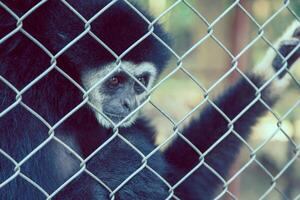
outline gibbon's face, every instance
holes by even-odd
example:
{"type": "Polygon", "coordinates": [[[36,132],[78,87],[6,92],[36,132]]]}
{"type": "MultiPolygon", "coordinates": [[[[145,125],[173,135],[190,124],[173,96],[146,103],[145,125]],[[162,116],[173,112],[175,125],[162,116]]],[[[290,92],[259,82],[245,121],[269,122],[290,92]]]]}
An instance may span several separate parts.
{"type": "Polygon", "coordinates": [[[137,112],[128,117],[147,97],[147,93],[145,88],[150,89],[153,85],[157,75],[157,71],[153,63],[145,62],[137,65],[130,62],[122,62],[121,67],[116,70],[113,74],[107,77],[106,76],[116,68],[116,64],[112,63],[101,67],[98,69],[94,69],[86,71],[82,74],[82,81],[86,90],[93,88],[89,94],[89,101],[92,105],[91,106],[95,113],[98,122],[106,128],[113,127],[113,125],[110,120],[115,124],[117,124],[126,118],[126,120],[119,126],[124,127],[128,127],[135,121],[138,115],[137,112]],[[137,79],[140,83],[135,80],[125,72],[128,72],[137,79]],[[144,85],[144,87],[140,85],[144,85]]]}

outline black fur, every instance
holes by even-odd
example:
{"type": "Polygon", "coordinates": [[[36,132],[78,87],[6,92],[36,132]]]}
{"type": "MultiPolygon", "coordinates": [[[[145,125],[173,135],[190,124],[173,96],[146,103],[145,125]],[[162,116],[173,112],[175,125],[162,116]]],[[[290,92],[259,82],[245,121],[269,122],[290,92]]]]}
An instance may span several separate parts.
{"type": "MultiPolygon", "coordinates": [[[[241,141],[231,133],[204,158],[199,155],[179,137],[167,149],[164,153],[158,152],[149,158],[146,164],[173,185],[190,170],[203,160],[225,178],[241,146],[241,141]]],[[[22,94],[22,104],[26,104],[52,126],[84,100],[82,92],[55,69],[54,69],[22,94]]],[[[40,7],[23,21],[23,28],[40,42],[54,55],[73,39],[84,31],[84,23],[59,1],[51,0],[40,7]]],[[[19,31],[0,46],[0,74],[20,91],[42,73],[51,66],[51,58],[23,34],[19,31]]],[[[0,149],[6,152],[18,163],[49,137],[49,127],[22,105],[19,104],[0,118],[0,149]]],[[[53,192],[73,175],[80,170],[80,161],[53,138],[21,166],[20,172],[38,184],[49,194],[53,192]]],[[[119,1],[95,20],[91,25],[91,30],[119,55],[148,31],[148,24],[131,9],[126,3],[119,1]]],[[[114,191],[129,176],[144,165],[142,156],[120,138],[116,137],[90,160],[85,167],[114,191]]],[[[84,158],[88,156],[113,135],[113,130],[101,127],[90,108],[86,104],[59,125],[51,134],[63,141],[84,158]]],[[[58,58],[57,66],[68,74],[81,85],[81,73],[87,69],[100,67],[104,64],[116,60],[112,55],[87,34],[58,58]]],[[[203,153],[229,130],[228,123],[216,109],[209,105],[201,115],[183,130],[183,134],[203,153]]],[[[146,166],[114,194],[115,199],[165,199],[170,195],[168,187],[150,170],[146,166]]],[[[222,182],[211,172],[205,166],[201,166],[185,181],[175,189],[175,195],[181,199],[212,199],[216,190],[222,182]]],[[[256,97],[254,88],[243,78],[214,102],[230,119],[234,118],[256,97]]],[[[57,199],[110,199],[110,192],[84,172],[53,197],[57,199]]],[[[166,48],[151,35],[121,59],[137,63],[148,61],[154,63],[160,73],[171,55],[166,48]]],[[[142,154],[147,155],[155,148],[154,142],[155,132],[147,120],[140,117],[132,127],[119,129],[120,134],[133,144],[142,154]]],[[[0,199],[45,199],[44,195],[19,175],[14,179],[0,188],[0,199]]],[[[233,124],[233,129],[246,140],[253,124],[267,109],[258,101],[233,124]]],[[[88,20],[111,1],[108,0],[95,1],[91,0],[73,1],[67,1],[84,17],[88,20]]],[[[0,113],[16,101],[16,93],[6,84],[0,81],[0,113]]],[[[17,171],[12,162],[0,153],[0,185],[17,171]]],[[[15,28],[16,21],[6,12],[0,12],[0,37],[4,36],[15,28]]],[[[28,1],[3,1],[20,16],[33,6],[36,2],[28,1]]],[[[159,25],[155,25],[154,32],[168,44],[169,38],[159,25]]],[[[268,98],[268,87],[262,93],[265,100],[271,107],[277,100],[268,98]]],[[[253,83],[260,87],[262,81],[257,77],[249,75],[253,83]]],[[[151,21],[154,20],[144,11],[140,11],[151,21]]]]}

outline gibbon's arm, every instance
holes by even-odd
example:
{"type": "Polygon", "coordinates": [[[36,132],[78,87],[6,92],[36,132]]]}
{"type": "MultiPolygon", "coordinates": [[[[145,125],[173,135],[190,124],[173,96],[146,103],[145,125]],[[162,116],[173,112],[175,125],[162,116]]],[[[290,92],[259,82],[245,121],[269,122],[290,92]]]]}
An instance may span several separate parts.
{"type": "MultiPolygon", "coordinates": [[[[192,121],[191,124],[182,131],[183,135],[190,141],[203,153],[215,143],[223,136],[229,134],[217,145],[204,157],[204,161],[208,164],[221,175],[225,176],[239,151],[242,142],[230,129],[229,123],[211,104],[204,109],[199,118],[192,121]]],[[[230,88],[214,102],[221,111],[224,112],[229,119],[234,121],[231,128],[244,139],[248,138],[251,128],[255,123],[259,117],[266,113],[267,109],[259,100],[257,96],[257,91],[246,79],[242,78],[230,88]],[[242,111],[243,113],[241,116],[237,117],[242,111]],[[253,105],[248,107],[251,103],[253,105]]],[[[199,160],[200,156],[181,138],[177,137],[173,144],[164,152],[167,159],[176,169],[176,174],[171,179],[175,182],[183,176],[200,162],[199,160]]],[[[281,57],[272,49],[269,49],[265,57],[259,65],[254,68],[254,72],[247,75],[252,82],[259,88],[273,75],[283,66],[281,57]]],[[[291,57],[288,61],[288,68],[294,63],[300,55],[300,22],[294,22],[280,40],[276,43],[276,47],[285,58],[293,49],[297,47],[297,51],[291,57]]],[[[285,76],[286,70],[279,74],[261,93],[261,97],[267,105],[271,107],[282,93],[287,86],[289,81],[289,76],[285,76]]],[[[210,187],[208,181],[215,181],[211,178],[206,174],[211,174],[207,168],[203,167],[195,173],[200,173],[200,179],[210,187]]]]}

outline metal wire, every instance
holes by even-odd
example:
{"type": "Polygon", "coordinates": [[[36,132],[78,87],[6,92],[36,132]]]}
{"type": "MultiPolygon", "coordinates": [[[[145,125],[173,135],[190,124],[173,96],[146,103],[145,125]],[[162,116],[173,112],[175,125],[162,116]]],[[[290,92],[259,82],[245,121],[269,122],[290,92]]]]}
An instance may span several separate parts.
{"type": "MultiPolygon", "coordinates": [[[[35,118],[44,124],[48,129],[48,137],[41,144],[36,147],[21,160],[17,161],[6,152],[0,148],[0,155],[15,166],[13,174],[4,181],[0,183],[0,189],[12,181],[17,178],[21,178],[30,184],[44,195],[46,199],[51,199],[64,188],[73,180],[83,173],[89,176],[96,181],[106,189],[110,195],[110,199],[115,199],[115,194],[133,178],[143,170],[148,170],[164,183],[169,190],[169,196],[165,199],[180,199],[175,194],[175,189],[178,187],[200,167],[204,167],[216,176],[223,184],[223,188],[221,192],[216,195],[215,199],[221,199],[226,195],[234,199],[238,199],[233,192],[229,190],[230,184],[240,176],[248,167],[254,163],[270,178],[271,182],[269,188],[261,195],[259,199],[268,199],[269,194],[275,191],[283,198],[287,198],[278,185],[278,181],[294,162],[300,158],[300,145],[283,130],[282,125],[282,121],[286,119],[300,104],[300,99],[293,105],[288,110],[283,116],[278,116],[264,101],[261,97],[261,92],[283,71],[287,71],[294,81],[300,88],[300,84],[290,71],[285,66],[259,88],[256,87],[242,70],[240,70],[238,61],[240,57],[261,39],[271,48],[279,54],[279,52],[269,40],[265,34],[265,27],[271,23],[278,15],[284,11],[288,11],[296,20],[300,19],[291,7],[289,0],[282,1],[282,5],[261,25],[242,4],[240,0],[233,1],[228,7],[211,22],[187,0],[178,0],[173,3],[165,10],[158,15],[153,21],[149,21],[130,1],[123,0],[128,6],[148,24],[148,31],[120,55],[113,51],[107,44],[94,34],[91,28],[91,24],[104,13],[109,11],[118,0],[113,0],[106,6],[89,19],[85,19],[67,0],[61,0],[62,4],[75,15],[84,23],[84,30],[76,37],[55,54],[53,54],[41,43],[23,28],[23,22],[33,13],[47,2],[47,0],[42,0],[20,17],[10,8],[0,0],[0,7],[9,14],[16,20],[16,27],[0,39],[0,44],[2,44],[17,33],[21,33],[30,40],[50,58],[50,62],[48,68],[23,88],[19,90],[11,83],[0,74],[0,81],[14,92],[16,97],[14,102],[9,106],[0,112],[0,119],[10,112],[13,112],[16,107],[20,106],[28,111],[35,118]],[[159,42],[170,51],[177,61],[177,66],[150,89],[145,88],[141,83],[139,83],[147,92],[149,96],[145,102],[134,110],[131,114],[117,124],[112,121],[103,113],[99,110],[90,102],[89,95],[95,88],[116,71],[122,68],[122,60],[129,52],[143,41],[151,35],[159,42]],[[49,124],[41,115],[23,101],[22,96],[27,91],[54,70],[58,72],[77,88],[82,94],[83,100],[74,108],[53,125],[49,124]],[[57,63],[58,58],[86,35],[90,36],[110,53],[115,59],[115,68],[109,73],[90,88],[86,90],[70,76],[59,67],[57,63]],[[56,136],[55,132],[58,127],[86,104],[92,107],[96,110],[112,124],[114,128],[114,132],[112,136],[85,159],[83,158],[64,142],[56,136]],[[39,184],[35,182],[29,177],[21,172],[23,165],[40,150],[46,146],[51,141],[56,141],[80,162],[80,169],[70,178],[63,184],[50,194],[45,191],[39,184]],[[173,133],[153,150],[149,154],[145,155],[132,143],[120,134],[119,129],[121,124],[139,111],[144,105],[149,103],[167,119],[173,128],[173,133]],[[116,138],[120,139],[130,147],[140,156],[142,160],[139,167],[116,188],[111,188],[102,180],[85,167],[87,162],[91,159],[105,147],[111,144],[116,138]],[[169,13],[173,12],[179,5],[184,6],[192,12],[206,25],[207,33],[192,46],[181,55],[178,54],[160,38],[154,33],[154,25],[169,13]],[[151,99],[151,94],[178,71],[182,72],[189,77],[191,81],[197,85],[202,92],[204,99],[179,120],[177,121],[169,114],[157,105],[151,99]],[[164,148],[174,137],[179,137],[197,153],[199,157],[199,163],[177,182],[176,184],[172,185],[165,180],[161,175],[148,165],[148,159],[157,152],[164,148]],[[182,134],[179,127],[195,112],[206,103],[209,104],[226,119],[228,126],[226,133],[204,152],[199,151],[197,147],[182,134]],[[185,59],[208,39],[212,39],[217,45],[227,53],[231,60],[231,66],[228,71],[212,84],[209,88],[205,88],[203,84],[184,65],[183,60],[185,59]],[[229,119],[227,115],[214,103],[210,96],[214,89],[234,72],[238,72],[256,91],[256,98],[251,101],[234,119],[229,119]],[[257,35],[239,52],[235,55],[228,49],[214,33],[216,24],[230,13],[234,9],[239,9],[254,23],[257,28],[257,35]],[[262,102],[278,121],[277,128],[272,134],[255,148],[254,148],[243,139],[235,129],[235,122],[241,118],[256,102],[262,102]],[[233,175],[227,179],[221,175],[215,170],[205,161],[205,157],[230,134],[234,134],[246,147],[249,151],[250,159],[233,175]],[[293,156],[277,174],[272,174],[257,157],[257,153],[263,149],[278,132],[282,132],[294,148],[293,156]]],[[[124,69],[123,69],[130,77],[139,82],[136,78],[124,69]]],[[[300,193],[294,198],[300,200],[300,193]]],[[[284,62],[289,58],[287,57],[284,62]]]]}

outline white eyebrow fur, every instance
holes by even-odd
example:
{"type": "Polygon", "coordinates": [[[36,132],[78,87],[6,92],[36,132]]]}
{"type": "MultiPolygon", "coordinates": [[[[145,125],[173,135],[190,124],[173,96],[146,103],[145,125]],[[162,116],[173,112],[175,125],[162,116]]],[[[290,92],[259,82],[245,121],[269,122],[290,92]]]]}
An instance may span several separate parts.
{"type": "MultiPolygon", "coordinates": [[[[149,83],[147,87],[148,89],[151,88],[154,82],[157,75],[157,71],[153,63],[145,62],[137,65],[133,63],[129,62],[122,62],[121,67],[116,71],[118,72],[122,71],[123,68],[133,76],[138,76],[146,72],[150,73],[149,83]]],[[[83,85],[85,88],[87,90],[92,87],[96,84],[104,77],[117,67],[114,63],[111,63],[93,70],[85,71],[82,75],[82,79],[83,85]]]]}

